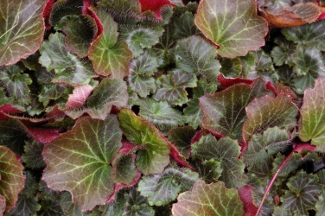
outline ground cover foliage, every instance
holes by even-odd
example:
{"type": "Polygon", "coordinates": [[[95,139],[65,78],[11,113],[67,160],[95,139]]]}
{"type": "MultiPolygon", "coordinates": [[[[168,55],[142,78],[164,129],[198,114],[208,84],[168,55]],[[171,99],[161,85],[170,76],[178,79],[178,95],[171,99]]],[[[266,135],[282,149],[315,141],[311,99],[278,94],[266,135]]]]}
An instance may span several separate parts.
{"type": "Polygon", "coordinates": [[[173,215],[177,216],[198,215],[324,215],[325,207],[325,40],[324,1],[310,0],[203,0],[195,2],[176,0],[47,0],[0,0],[0,215],[142,215],[173,215]]]}

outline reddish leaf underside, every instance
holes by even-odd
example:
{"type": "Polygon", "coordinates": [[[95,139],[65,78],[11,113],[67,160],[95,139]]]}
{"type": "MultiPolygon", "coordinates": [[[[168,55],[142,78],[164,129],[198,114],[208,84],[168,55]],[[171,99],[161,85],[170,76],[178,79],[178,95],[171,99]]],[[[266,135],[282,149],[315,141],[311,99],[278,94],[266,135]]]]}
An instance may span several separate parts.
{"type": "Polygon", "coordinates": [[[168,0],[139,0],[139,1],[141,5],[141,11],[142,13],[147,11],[151,11],[154,12],[155,16],[158,20],[160,20],[162,19],[161,12],[161,8],[165,6],[166,5],[170,5],[175,6],[175,4],[173,4],[168,0]]]}
{"type": "Polygon", "coordinates": [[[257,212],[258,208],[254,203],[253,200],[253,190],[254,188],[248,185],[244,185],[244,186],[238,189],[238,192],[241,200],[244,204],[244,216],[255,216],[257,212]]]}

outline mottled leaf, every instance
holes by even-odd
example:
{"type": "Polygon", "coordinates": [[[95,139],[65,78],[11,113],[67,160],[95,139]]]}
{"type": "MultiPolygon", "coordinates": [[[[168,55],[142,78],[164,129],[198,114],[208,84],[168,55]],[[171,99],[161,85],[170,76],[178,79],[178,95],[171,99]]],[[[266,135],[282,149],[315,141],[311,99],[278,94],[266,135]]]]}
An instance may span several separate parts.
{"type": "Polygon", "coordinates": [[[234,85],[220,92],[218,92],[212,95],[207,94],[200,98],[200,106],[203,113],[202,126],[210,131],[215,134],[223,136],[230,136],[231,138],[240,139],[242,131],[242,127],[246,119],[245,107],[254,99],[272,93],[266,89],[266,84],[263,80],[259,78],[254,81],[251,85],[242,83],[234,85]]]}
{"type": "Polygon", "coordinates": [[[167,100],[169,102],[174,105],[178,105],[180,106],[187,102],[188,98],[187,97],[188,94],[185,88],[191,88],[196,87],[197,79],[195,75],[186,73],[178,69],[173,71],[173,75],[164,75],[157,79],[156,81],[158,89],[154,95],[153,97],[154,99],[159,101],[163,100],[167,100]]]}
{"type": "Polygon", "coordinates": [[[246,0],[242,1],[238,0],[202,0],[199,5],[195,21],[196,26],[200,29],[207,38],[216,44],[220,48],[218,52],[221,56],[231,58],[246,55],[248,51],[260,49],[259,48],[264,45],[264,38],[268,30],[266,21],[257,15],[255,3],[253,0],[246,0]]]}
{"type": "Polygon", "coordinates": [[[198,174],[193,172],[188,169],[183,169],[167,168],[161,173],[153,176],[149,176],[143,177],[138,186],[138,190],[142,196],[147,197],[149,205],[153,205],[160,206],[165,205],[171,202],[176,199],[179,193],[186,191],[191,189],[195,182],[199,180],[198,174]]]}
{"type": "Polygon", "coordinates": [[[238,194],[237,190],[233,189],[227,189],[223,182],[212,183],[210,184],[205,184],[204,181],[197,181],[193,187],[191,191],[185,192],[179,195],[177,204],[173,204],[172,210],[173,216],[182,216],[186,215],[190,216],[207,215],[213,216],[216,215],[243,215],[244,213],[243,204],[238,194]]]}
{"type": "Polygon", "coordinates": [[[92,61],[94,69],[98,74],[108,76],[109,74],[113,78],[117,78],[122,79],[128,74],[129,68],[129,64],[132,57],[132,54],[125,42],[117,40],[118,38],[117,24],[110,15],[103,10],[95,10],[95,11],[101,22],[103,26],[109,26],[108,28],[104,28],[104,32],[94,40],[91,45],[88,52],[88,58],[92,61]]]}
{"type": "Polygon", "coordinates": [[[128,77],[128,82],[131,89],[135,92],[141,97],[145,97],[151,93],[153,93],[156,91],[156,87],[155,80],[152,76],[158,69],[158,60],[155,56],[150,53],[147,52],[135,59],[132,59],[130,65],[130,73],[128,77]]]}
{"type": "Polygon", "coordinates": [[[13,66],[4,67],[0,67],[0,86],[4,88],[6,91],[8,96],[13,98],[17,104],[24,105],[29,105],[31,101],[31,99],[29,95],[30,93],[29,85],[33,82],[27,73],[23,73],[24,69],[25,68],[20,65],[11,65],[13,66]]]}
{"type": "Polygon", "coordinates": [[[219,73],[220,65],[219,61],[216,59],[216,48],[211,44],[202,38],[198,36],[192,36],[178,41],[177,45],[175,49],[175,57],[177,66],[183,70],[188,73],[195,73],[204,77],[211,81],[216,80],[219,73]]]}
{"type": "Polygon", "coordinates": [[[316,80],[314,89],[307,89],[304,95],[303,104],[300,110],[301,116],[299,120],[299,136],[302,141],[306,142],[311,140],[311,144],[317,145],[317,148],[324,149],[325,133],[325,123],[324,125],[325,117],[325,108],[323,105],[325,102],[324,94],[325,90],[325,78],[320,78],[316,80]]]}
{"type": "Polygon", "coordinates": [[[79,119],[73,129],[63,134],[56,139],[46,145],[43,151],[43,156],[47,166],[43,174],[43,178],[49,188],[60,191],[65,190],[69,191],[72,195],[73,199],[73,203],[78,204],[83,211],[92,209],[95,205],[104,204],[114,191],[113,183],[110,179],[111,167],[109,164],[122,145],[121,143],[122,133],[118,126],[118,122],[116,116],[108,116],[104,121],[85,118],[79,119]]]}
{"type": "Polygon", "coordinates": [[[124,81],[117,79],[111,79],[107,78],[102,80],[100,84],[93,90],[92,95],[90,95],[84,105],[75,109],[67,109],[65,112],[67,115],[75,119],[79,117],[84,113],[88,113],[92,118],[104,120],[111,111],[112,106],[121,107],[126,106],[128,98],[127,89],[126,83],[124,81]]]}
{"type": "Polygon", "coordinates": [[[223,170],[221,167],[221,163],[216,159],[212,159],[208,160],[195,160],[194,165],[193,165],[195,169],[199,174],[200,178],[201,178],[207,183],[217,182],[218,180],[221,176],[223,170]]]}
{"type": "Polygon", "coordinates": [[[178,16],[176,20],[172,20],[173,22],[173,26],[174,30],[173,32],[173,36],[172,36],[174,40],[178,40],[180,39],[190,37],[188,36],[199,34],[199,30],[196,27],[194,23],[194,15],[190,12],[188,11],[184,13],[179,17],[178,16]]]}
{"type": "Polygon", "coordinates": [[[155,214],[155,212],[153,208],[148,205],[148,201],[145,197],[141,196],[139,192],[136,190],[134,189],[129,192],[128,197],[126,201],[125,207],[124,207],[122,216],[154,216],[155,214]]]}
{"type": "Polygon", "coordinates": [[[151,47],[159,42],[159,38],[163,33],[164,29],[159,27],[153,28],[147,28],[135,25],[133,26],[128,25],[124,26],[122,25],[121,27],[120,38],[124,40],[128,45],[129,48],[133,54],[134,57],[138,57],[143,54],[144,54],[144,49],[148,48],[152,48],[151,47]]]}
{"type": "Polygon", "coordinates": [[[17,203],[14,209],[7,214],[5,215],[8,216],[17,216],[17,215],[21,216],[25,216],[36,215],[36,212],[40,210],[41,206],[37,203],[38,201],[37,197],[33,197],[19,196],[17,203]]]}
{"type": "Polygon", "coordinates": [[[322,29],[324,28],[325,24],[325,20],[320,20],[322,21],[315,22],[311,24],[299,26],[300,27],[287,28],[283,28],[282,32],[288,40],[292,41],[296,43],[305,43],[312,42],[314,46],[323,51],[325,51],[325,34],[323,30],[322,29]]]}
{"type": "Polygon", "coordinates": [[[47,68],[48,71],[53,70],[55,71],[55,76],[53,80],[55,82],[65,83],[73,85],[89,84],[91,78],[96,77],[96,75],[93,71],[91,63],[88,61],[79,59],[78,57],[70,53],[65,49],[64,40],[64,35],[59,33],[49,35],[49,41],[45,41],[40,49],[41,56],[39,60],[42,65],[47,68]]]}
{"type": "Polygon", "coordinates": [[[251,52],[250,52],[245,56],[237,57],[233,59],[229,59],[225,58],[221,59],[221,70],[220,68],[221,73],[228,77],[247,77],[247,75],[251,72],[255,70],[256,59],[255,55],[251,52]]]}
{"type": "Polygon", "coordinates": [[[244,174],[244,170],[245,166],[243,162],[238,158],[240,154],[240,147],[236,141],[229,138],[230,137],[223,138],[217,141],[215,137],[210,134],[204,136],[197,142],[193,143],[192,148],[192,156],[200,158],[207,160],[213,159],[221,163],[222,173],[220,179],[225,182],[226,186],[230,188],[230,187],[234,187],[238,188],[244,185],[246,178],[244,174]]]}
{"type": "Polygon", "coordinates": [[[140,145],[140,149],[137,154],[136,165],[139,171],[145,174],[158,173],[162,172],[165,167],[169,164],[169,152],[170,152],[168,140],[162,136],[158,130],[149,122],[142,117],[137,116],[130,110],[126,109],[122,109],[118,115],[120,123],[120,127],[127,139],[131,142],[135,144],[140,145]]]}
{"type": "Polygon", "coordinates": [[[134,163],[135,161],[135,155],[129,154],[121,153],[117,155],[116,156],[112,164],[113,167],[111,175],[112,180],[116,183],[130,184],[137,175],[137,171],[134,163]]]}
{"type": "Polygon", "coordinates": [[[59,0],[61,1],[56,1],[53,6],[50,16],[50,23],[55,27],[53,28],[61,30],[62,26],[62,25],[66,20],[67,16],[72,15],[81,15],[82,12],[83,0],[59,0]]]}
{"type": "Polygon", "coordinates": [[[307,174],[303,171],[300,171],[294,176],[290,178],[288,183],[286,184],[289,188],[281,198],[282,203],[283,201],[283,206],[287,209],[291,210],[292,213],[303,215],[308,215],[308,210],[313,209],[318,199],[317,199],[321,192],[321,187],[317,184],[318,178],[316,175],[311,174],[307,174]]]}
{"type": "Polygon", "coordinates": [[[264,132],[267,128],[276,126],[281,129],[285,129],[289,131],[296,126],[296,117],[298,113],[297,107],[292,103],[291,98],[285,95],[280,95],[275,98],[269,96],[265,96],[261,98],[257,99],[253,101],[246,107],[247,119],[244,124],[243,129],[243,137],[244,141],[248,141],[253,134],[260,134],[264,132]]]}
{"type": "Polygon", "coordinates": [[[253,135],[251,139],[248,143],[248,147],[246,151],[245,151],[243,155],[243,159],[246,164],[252,165],[256,164],[257,165],[261,163],[262,161],[267,160],[268,157],[277,153],[282,150],[286,149],[291,143],[289,138],[289,134],[284,130],[279,129],[278,127],[273,127],[275,128],[269,128],[262,134],[257,134],[253,135]]]}
{"type": "Polygon", "coordinates": [[[284,38],[285,37],[275,38],[274,42],[278,44],[278,46],[276,46],[272,49],[271,54],[271,56],[275,65],[280,66],[284,64],[292,65],[292,55],[296,50],[296,44],[290,41],[288,41],[284,38]]]}
{"type": "Polygon", "coordinates": [[[139,115],[143,117],[152,123],[160,130],[164,132],[168,131],[169,130],[174,127],[179,126],[184,124],[184,119],[181,113],[177,110],[170,106],[166,101],[162,101],[158,102],[152,99],[148,98],[137,102],[137,104],[141,106],[140,107],[139,115]]]}
{"type": "Polygon", "coordinates": [[[43,36],[45,28],[42,15],[42,11],[46,2],[39,0],[14,0],[12,1],[6,0],[1,2],[0,9],[0,66],[5,65],[10,65],[14,64],[23,58],[26,58],[38,50],[43,40],[43,36]]]}
{"type": "Polygon", "coordinates": [[[23,166],[18,160],[15,154],[11,150],[4,146],[0,146],[0,177],[1,175],[0,184],[0,194],[5,197],[6,201],[6,206],[5,211],[8,212],[15,207],[16,203],[18,199],[18,195],[24,187],[25,178],[23,174],[23,166]]]}

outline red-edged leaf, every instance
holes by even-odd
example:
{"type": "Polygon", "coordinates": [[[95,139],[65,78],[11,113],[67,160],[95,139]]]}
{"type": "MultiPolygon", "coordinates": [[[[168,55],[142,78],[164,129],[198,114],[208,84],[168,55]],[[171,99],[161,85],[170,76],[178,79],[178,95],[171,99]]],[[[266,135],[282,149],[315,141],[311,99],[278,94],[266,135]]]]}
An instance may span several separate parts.
{"type": "Polygon", "coordinates": [[[248,185],[244,185],[244,186],[238,189],[238,192],[241,200],[244,204],[244,216],[255,216],[257,212],[258,208],[254,203],[253,200],[253,190],[254,188],[248,185]]]}
{"type": "Polygon", "coordinates": [[[11,118],[4,114],[9,114],[13,115],[18,114],[23,112],[23,111],[18,109],[10,104],[5,104],[0,107],[0,120],[5,120],[11,118]]]}
{"type": "Polygon", "coordinates": [[[172,3],[168,0],[139,0],[139,1],[141,5],[141,11],[142,13],[147,11],[151,11],[154,12],[155,16],[158,20],[162,20],[161,12],[161,8],[165,6],[166,5],[170,5],[174,6],[176,5],[172,3]]]}
{"type": "Polygon", "coordinates": [[[25,178],[23,174],[23,170],[24,168],[18,160],[15,154],[11,150],[6,147],[0,145],[0,195],[4,196],[6,200],[6,206],[5,211],[8,212],[15,207],[16,203],[18,199],[18,195],[24,186],[25,178]]]}
{"type": "Polygon", "coordinates": [[[100,20],[100,19],[97,15],[90,7],[91,7],[91,3],[90,0],[84,0],[83,3],[82,12],[84,15],[88,15],[92,17],[95,21],[97,26],[98,32],[97,30],[97,35],[95,36],[98,36],[102,34],[104,30],[104,28],[103,24],[100,20]]]}
{"type": "Polygon", "coordinates": [[[43,154],[44,159],[47,166],[43,174],[43,178],[49,188],[60,191],[67,190],[72,194],[73,199],[73,203],[78,204],[83,211],[90,210],[96,206],[106,203],[107,199],[114,193],[114,184],[110,177],[112,168],[110,164],[113,158],[122,146],[121,142],[122,134],[116,116],[109,115],[104,121],[92,119],[88,117],[79,119],[73,129],[61,135],[56,139],[49,143],[44,147],[43,154]]]}
{"type": "Polygon", "coordinates": [[[262,134],[267,128],[276,126],[281,129],[285,129],[289,131],[296,126],[296,117],[298,113],[297,107],[292,103],[292,99],[285,95],[280,95],[276,98],[267,96],[257,99],[253,101],[246,107],[247,119],[243,127],[243,140],[247,142],[253,134],[262,134]]]}
{"type": "Polygon", "coordinates": [[[14,64],[20,60],[20,59],[25,58],[32,54],[38,50],[43,40],[43,36],[45,28],[44,25],[43,16],[44,0],[10,0],[5,1],[1,1],[0,8],[1,13],[0,22],[0,66],[5,65],[10,65],[14,64]]]}
{"type": "Polygon", "coordinates": [[[70,94],[67,102],[65,110],[74,109],[76,109],[82,106],[86,101],[88,97],[91,93],[93,89],[94,88],[90,85],[83,85],[75,87],[72,94],[70,94]]]}

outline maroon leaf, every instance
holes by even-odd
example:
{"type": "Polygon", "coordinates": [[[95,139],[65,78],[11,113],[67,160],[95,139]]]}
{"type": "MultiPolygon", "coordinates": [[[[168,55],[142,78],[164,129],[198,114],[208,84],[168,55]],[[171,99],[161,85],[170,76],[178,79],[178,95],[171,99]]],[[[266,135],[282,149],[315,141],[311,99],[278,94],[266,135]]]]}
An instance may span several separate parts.
{"type": "Polygon", "coordinates": [[[248,185],[244,185],[244,186],[238,189],[238,192],[241,200],[244,204],[244,216],[255,216],[257,212],[258,208],[254,203],[253,200],[253,190],[254,188],[248,185]]]}
{"type": "Polygon", "coordinates": [[[176,5],[172,3],[168,0],[139,0],[139,1],[141,5],[141,12],[144,13],[142,12],[150,11],[154,12],[155,16],[158,20],[162,20],[161,12],[161,8],[165,6],[165,5],[169,5],[176,6],[176,5]]]}

